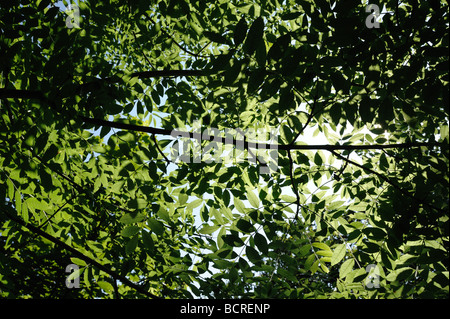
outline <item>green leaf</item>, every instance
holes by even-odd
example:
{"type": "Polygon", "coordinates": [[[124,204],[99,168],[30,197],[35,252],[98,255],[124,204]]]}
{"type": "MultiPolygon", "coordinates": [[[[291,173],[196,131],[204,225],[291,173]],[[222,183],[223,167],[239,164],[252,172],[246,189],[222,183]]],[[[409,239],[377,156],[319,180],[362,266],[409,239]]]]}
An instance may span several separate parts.
{"type": "Polygon", "coordinates": [[[314,162],[317,166],[321,166],[323,164],[323,160],[319,152],[316,152],[314,158],[314,162]]]}
{"type": "Polygon", "coordinates": [[[215,218],[216,222],[217,222],[221,225],[223,225],[225,222],[220,211],[219,211],[213,207],[210,209],[210,213],[212,213],[212,214],[215,218]]]}
{"type": "Polygon", "coordinates": [[[299,17],[305,13],[303,12],[291,12],[281,15],[281,19],[286,20],[294,20],[298,18],[299,17]]]}
{"type": "Polygon", "coordinates": [[[234,199],[234,203],[235,207],[240,213],[245,214],[246,214],[246,209],[245,205],[239,198],[235,197],[234,199]]]}
{"type": "Polygon", "coordinates": [[[247,94],[251,94],[257,91],[262,84],[263,84],[265,79],[266,73],[265,69],[257,69],[253,71],[252,72],[250,76],[247,88],[247,94]]]}
{"type": "Polygon", "coordinates": [[[180,205],[184,205],[187,201],[189,197],[188,195],[184,193],[180,193],[178,196],[178,198],[180,205]]]}
{"type": "Polygon", "coordinates": [[[124,237],[131,237],[135,235],[139,232],[141,228],[137,226],[133,225],[125,228],[121,231],[121,235],[124,237]]]}
{"type": "Polygon", "coordinates": [[[331,257],[331,264],[332,266],[338,263],[345,257],[346,251],[346,244],[339,244],[335,249],[331,257]]]}
{"type": "Polygon", "coordinates": [[[233,264],[232,262],[225,260],[215,259],[217,260],[213,260],[213,261],[215,268],[220,269],[229,269],[233,264]]]}
{"type": "Polygon", "coordinates": [[[316,256],[314,254],[310,254],[312,255],[309,255],[305,262],[304,266],[306,270],[310,270],[311,267],[316,259],[316,256]]]}
{"type": "Polygon", "coordinates": [[[254,263],[258,263],[261,261],[261,257],[257,250],[254,248],[250,246],[247,246],[246,249],[246,254],[250,261],[254,263]]]}
{"type": "Polygon", "coordinates": [[[142,234],[142,238],[143,244],[146,249],[148,249],[148,251],[153,252],[154,248],[155,248],[153,239],[150,233],[146,231],[143,231],[142,234]]]}
{"type": "Polygon", "coordinates": [[[354,259],[347,259],[341,266],[339,272],[339,278],[342,279],[346,277],[353,269],[353,267],[355,263],[354,259]]]}
{"type": "Polygon", "coordinates": [[[249,222],[243,219],[239,219],[236,224],[236,227],[240,230],[245,233],[249,233],[253,231],[253,225],[249,222]]]}
{"type": "Polygon", "coordinates": [[[201,205],[203,201],[203,199],[196,199],[186,205],[188,206],[186,206],[188,210],[192,210],[197,207],[201,205]]]}
{"type": "Polygon", "coordinates": [[[331,252],[331,250],[325,243],[316,242],[312,243],[312,245],[313,247],[318,248],[322,250],[331,252]]]}
{"type": "Polygon", "coordinates": [[[136,212],[137,213],[128,213],[121,217],[119,220],[121,223],[128,224],[136,223],[140,222],[145,219],[146,216],[144,214],[140,214],[136,212]]]}
{"type": "Polygon", "coordinates": [[[199,233],[204,234],[210,234],[214,232],[220,228],[220,226],[218,225],[211,226],[207,225],[203,226],[199,231],[199,233]]]}
{"type": "Polygon", "coordinates": [[[295,203],[296,201],[296,197],[288,195],[281,195],[281,199],[284,201],[291,203],[295,203]]]}
{"type": "Polygon", "coordinates": [[[75,257],[71,257],[70,259],[72,262],[73,263],[80,266],[85,266],[87,265],[85,261],[81,259],[75,257]]]}
{"type": "Polygon", "coordinates": [[[149,218],[147,222],[151,230],[158,236],[163,235],[165,228],[163,224],[159,221],[153,218],[149,218]]]}
{"type": "Polygon", "coordinates": [[[343,77],[342,73],[338,71],[337,72],[333,72],[330,74],[333,85],[335,87],[336,91],[342,91],[345,93],[347,93],[349,91],[350,87],[349,81],[343,77]]]}
{"type": "Polygon", "coordinates": [[[118,194],[120,194],[122,191],[123,185],[126,183],[124,182],[126,181],[122,180],[120,181],[119,181],[113,184],[113,186],[111,188],[111,192],[118,194]]]}
{"type": "Polygon", "coordinates": [[[449,140],[449,125],[440,124],[440,140],[447,140],[447,143],[449,140]]]}
{"type": "Polygon", "coordinates": [[[386,276],[386,280],[391,281],[389,282],[395,281],[399,281],[404,280],[411,276],[413,273],[414,271],[415,270],[409,267],[403,267],[405,268],[400,268],[395,270],[391,272],[386,276]]]}
{"type": "Polygon", "coordinates": [[[233,247],[240,247],[244,245],[244,242],[240,239],[238,235],[234,234],[229,234],[222,236],[222,240],[223,238],[224,242],[233,247]]]}
{"type": "Polygon", "coordinates": [[[320,256],[331,257],[332,257],[333,254],[332,251],[326,250],[318,250],[320,251],[316,251],[316,254],[320,256]]]}
{"type": "Polygon", "coordinates": [[[99,287],[103,290],[108,293],[112,292],[114,289],[112,285],[108,282],[104,281],[98,281],[97,283],[99,287]]]}
{"type": "Polygon", "coordinates": [[[317,272],[319,266],[320,260],[315,260],[314,262],[309,269],[312,274],[315,274],[313,273],[317,272]]]}
{"type": "MultiPolygon", "coordinates": [[[[281,91],[279,102],[279,109],[282,111],[286,111],[292,109],[295,105],[295,96],[292,90],[288,87],[281,91]]],[[[286,138],[289,138],[289,144],[292,139],[293,134],[289,134],[292,136],[286,136],[286,138]]]]}
{"type": "Polygon", "coordinates": [[[335,210],[340,207],[346,202],[344,201],[334,201],[328,205],[328,210],[335,210]]]}
{"type": "Polygon", "coordinates": [[[138,236],[134,236],[126,243],[125,248],[125,252],[127,255],[132,254],[135,250],[137,246],[139,237],[138,236]]]}
{"type": "Polygon", "coordinates": [[[27,207],[28,206],[32,211],[39,210],[45,210],[49,209],[49,205],[44,201],[38,200],[38,199],[34,197],[31,197],[26,200],[27,207]]]}
{"type": "Polygon", "coordinates": [[[285,143],[291,143],[292,140],[294,136],[290,127],[286,125],[282,125],[281,128],[281,137],[285,143]]]}
{"type": "Polygon", "coordinates": [[[71,273],[70,274],[66,279],[68,281],[73,281],[75,279],[79,278],[83,269],[78,268],[80,269],[76,269],[71,273]]]}
{"type": "Polygon", "coordinates": [[[231,209],[228,207],[221,207],[220,211],[223,216],[229,220],[233,220],[233,215],[231,209]]]}
{"type": "Polygon", "coordinates": [[[147,201],[146,199],[140,198],[137,198],[130,200],[127,205],[130,209],[142,209],[146,207],[148,202],[147,201]]]}
{"type": "Polygon", "coordinates": [[[256,208],[259,208],[260,202],[258,196],[254,194],[254,192],[249,188],[247,188],[247,198],[252,206],[256,208]]]}
{"type": "Polygon", "coordinates": [[[29,214],[28,207],[26,202],[24,202],[23,204],[22,202],[21,213],[22,219],[23,219],[26,224],[29,220],[29,214]]]}
{"type": "Polygon", "coordinates": [[[91,284],[92,279],[91,281],[89,277],[89,270],[87,267],[83,273],[83,278],[84,284],[86,288],[90,288],[91,284]]]}
{"type": "Polygon", "coordinates": [[[27,220],[28,218],[28,216],[23,216],[22,211],[22,200],[20,192],[17,190],[16,189],[14,197],[15,199],[15,203],[14,201],[16,208],[17,212],[19,212],[22,216],[23,219],[25,217],[27,220]]]}
{"type": "Polygon", "coordinates": [[[51,144],[48,149],[47,149],[42,157],[42,162],[46,163],[52,159],[58,154],[59,150],[59,149],[56,145],[52,144],[51,144]]]}
{"type": "Polygon", "coordinates": [[[212,41],[218,43],[225,44],[229,44],[229,41],[221,34],[216,32],[208,31],[204,31],[203,34],[212,41]]]}
{"type": "Polygon", "coordinates": [[[223,246],[224,242],[222,236],[224,236],[226,234],[226,230],[225,226],[222,226],[220,229],[220,230],[217,236],[217,244],[219,249],[221,249],[223,246]]]}
{"type": "Polygon", "coordinates": [[[329,269],[326,265],[325,262],[326,261],[325,258],[323,258],[319,261],[321,261],[320,264],[320,266],[325,273],[329,273],[329,269]]]}
{"type": "Polygon", "coordinates": [[[277,273],[281,276],[293,282],[298,282],[298,280],[296,276],[291,272],[281,267],[277,269],[277,273]]]}
{"type": "Polygon", "coordinates": [[[254,240],[257,247],[263,254],[268,254],[268,246],[266,238],[262,234],[258,233],[257,232],[254,236],[254,240]]]}

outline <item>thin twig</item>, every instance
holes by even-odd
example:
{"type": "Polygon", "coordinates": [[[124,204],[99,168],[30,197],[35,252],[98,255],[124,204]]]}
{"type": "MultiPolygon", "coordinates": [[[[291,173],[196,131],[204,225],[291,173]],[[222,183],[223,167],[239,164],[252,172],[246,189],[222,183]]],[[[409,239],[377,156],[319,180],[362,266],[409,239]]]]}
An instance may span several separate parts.
{"type": "Polygon", "coordinates": [[[296,198],[296,206],[297,204],[296,213],[294,219],[295,220],[297,220],[299,214],[300,208],[300,197],[298,191],[297,185],[294,179],[293,172],[294,168],[293,165],[293,161],[292,156],[290,150],[288,150],[287,154],[289,159],[290,167],[289,172],[291,181],[294,191],[296,198]]]}
{"type": "Polygon", "coordinates": [[[61,211],[61,209],[69,203],[73,198],[70,199],[65,201],[65,203],[58,208],[53,214],[48,217],[47,218],[45,222],[38,226],[38,228],[42,229],[57,213],[61,211]]]}
{"type": "Polygon", "coordinates": [[[156,139],[155,134],[152,134],[152,138],[155,144],[156,148],[158,151],[169,165],[171,163],[173,162],[169,160],[162,151],[159,146],[156,139]]]}
{"type": "MultiPolygon", "coordinates": [[[[204,56],[199,54],[206,46],[201,49],[199,53],[195,53],[185,48],[181,45],[167,32],[163,29],[161,28],[160,30],[174,42],[177,47],[178,47],[184,52],[196,58],[209,58],[209,56],[204,56]]],[[[156,21],[146,13],[143,13],[144,16],[154,24],[152,25],[156,25],[156,21]]]]}
{"type": "MultiPolygon", "coordinates": [[[[318,97],[317,93],[317,89],[316,90],[316,94],[314,98],[313,104],[311,108],[311,111],[306,122],[296,135],[293,140],[289,143],[289,145],[293,145],[297,139],[304,131],[311,121],[315,114],[314,113],[315,108],[318,97]]],[[[317,84],[316,87],[317,88],[317,84]]]]}

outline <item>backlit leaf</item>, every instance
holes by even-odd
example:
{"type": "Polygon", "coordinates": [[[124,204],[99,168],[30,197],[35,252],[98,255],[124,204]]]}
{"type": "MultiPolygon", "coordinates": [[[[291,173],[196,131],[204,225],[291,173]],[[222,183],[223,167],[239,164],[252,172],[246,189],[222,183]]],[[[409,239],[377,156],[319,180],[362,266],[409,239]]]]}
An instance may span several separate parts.
{"type": "Polygon", "coordinates": [[[254,194],[254,192],[250,189],[248,187],[247,192],[247,197],[250,203],[253,207],[258,208],[260,203],[258,196],[254,194]]]}
{"type": "Polygon", "coordinates": [[[353,269],[353,267],[355,263],[354,259],[348,259],[344,262],[343,262],[339,270],[339,278],[342,279],[346,277],[353,269]]]}
{"type": "Polygon", "coordinates": [[[332,266],[338,263],[345,257],[346,251],[346,244],[339,244],[334,250],[332,255],[331,258],[331,264],[332,266]]]}

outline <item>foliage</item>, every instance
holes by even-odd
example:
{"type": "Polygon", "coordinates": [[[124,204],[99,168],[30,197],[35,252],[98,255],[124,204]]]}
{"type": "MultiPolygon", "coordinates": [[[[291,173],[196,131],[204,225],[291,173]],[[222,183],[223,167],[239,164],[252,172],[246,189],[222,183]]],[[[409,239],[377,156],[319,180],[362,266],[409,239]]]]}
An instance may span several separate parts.
{"type": "Polygon", "coordinates": [[[70,17],[53,0],[2,2],[0,9],[1,88],[0,163],[0,295],[7,298],[192,298],[448,298],[449,205],[448,54],[448,1],[385,1],[379,29],[366,27],[365,1],[195,1],[175,0],[153,1],[79,1],[79,25],[65,24],[70,17]],[[278,130],[278,166],[267,174],[260,174],[263,162],[174,161],[169,154],[175,140],[169,136],[172,129],[189,130],[199,123],[203,128],[232,129],[268,128],[278,130]],[[66,265],[74,263],[80,266],[80,289],[64,287],[66,265]],[[324,136],[332,147],[309,145],[299,141],[311,131],[324,136]]]}

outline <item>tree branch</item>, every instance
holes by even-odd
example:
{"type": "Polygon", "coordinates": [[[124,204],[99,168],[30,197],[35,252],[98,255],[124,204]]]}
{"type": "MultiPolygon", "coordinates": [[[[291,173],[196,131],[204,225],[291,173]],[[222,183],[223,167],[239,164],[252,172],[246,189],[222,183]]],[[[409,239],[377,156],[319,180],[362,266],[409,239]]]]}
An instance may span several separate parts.
{"type": "MultiPolygon", "coordinates": [[[[389,144],[361,145],[334,145],[324,144],[320,145],[280,144],[269,144],[244,141],[232,139],[232,143],[240,143],[244,145],[244,149],[252,148],[257,149],[263,149],[296,150],[325,150],[329,151],[342,150],[362,150],[399,148],[426,147],[439,146],[439,143],[415,143],[411,142],[407,143],[389,144]]],[[[146,133],[176,136],[179,135],[190,138],[196,138],[192,132],[187,132],[176,130],[163,129],[109,121],[101,119],[97,119],[80,116],[80,119],[87,123],[93,124],[97,126],[104,126],[134,131],[146,132],[146,133]]],[[[202,139],[227,144],[228,140],[224,137],[209,135],[202,135],[202,139]]]]}
{"type": "MultiPolygon", "coordinates": [[[[315,110],[318,97],[317,94],[317,89],[316,90],[316,94],[314,98],[313,104],[311,108],[311,112],[310,113],[307,120],[303,126],[299,131],[294,138],[289,144],[289,145],[293,145],[297,139],[304,131],[311,121],[315,114],[314,113],[315,110]]],[[[317,84],[316,83],[316,88],[317,88],[317,84]]]]}
{"type": "MultiPolygon", "coordinates": [[[[200,55],[201,52],[206,46],[201,49],[198,53],[191,52],[191,51],[185,48],[181,45],[167,32],[163,29],[161,27],[160,31],[162,32],[172,40],[178,48],[179,48],[184,52],[196,58],[202,57],[200,58],[209,58],[209,56],[204,56],[200,55]]],[[[155,25],[156,25],[156,21],[146,13],[144,11],[143,15],[155,25]]],[[[210,43],[206,44],[209,45],[209,44],[210,43]]]]}
{"type": "Polygon", "coordinates": [[[289,172],[291,181],[296,198],[296,206],[297,204],[296,213],[294,219],[295,220],[297,220],[299,214],[300,208],[300,199],[296,182],[295,182],[293,174],[294,169],[293,165],[293,161],[292,156],[290,150],[287,151],[287,152],[290,165],[289,172]]]}
{"type": "Polygon", "coordinates": [[[72,253],[76,256],[83,260],[87,263],[92,265],[116,279],[120,280],[121,282],[137,291],[142,294],[153,299],[160,299],[161,297],[155,295],[149,292],[143,287],[131,281],[127,278],[115,272],[101,264],[95,260],[87,256],[78,250],[70,246],[58,239],[52,236],[39,228],[35,226],[30,223],[27,223],[15,216],[14,216],[7,211],[2,209],[1,211],[7,215],[10,219],[24,227],[33,233],[37,234],[42,237],[50,241],[58,246],[63,249],[68,251],[72,253]]]}
{"type": "Polygon", "coordinates": [[[168,164],[172,163],[165,155],[160,148],[156,139],[155,134],[152,134],[152,138],[155,144],[155,146],[157,150],[164,159],[168,164]]]}
{"type": "MultiPolygon", "coordinates": [[[[211,74],[211,71],[207,70],[192,70],[188,69],[186,70],[154,70],[139,72],[135,72],[130,74],[130,77],[137,77],[141,79],[145,78],[166,77],[171,77],[194,76],[203,76],[211,74]]],[[[111,78],[106,78],[109,79],[111,78]]]]}
{"type": "Polygon", "coordinates": [[[393,181],[386,176],[373,170],[373,169],[366,167],[343,156],[332,150],[329,150],[331,153],[342,160],[343,160],[368,172],[375,175],[389,184],[406,196],[410,198],[419,203],[429,207],[440,212],[443,212],[443,210],[420,199],[414,196],[405,190],[403,188],[393,181]]]}
{"type": "MultiPolygon", "coordinates": [[[[415,143],[413,142],[394,144],[360,145],[311,145],[289,144],[269,144],[249,142],[244,140],[244,149],[253,148],[277,149],[282,150],[324,150],[328,151],[343,150],[362,150],[398,148],[427,147],[439,146],[443,143],[415,143]]],[[[77,117],[84,122],[100,126],[104,126],[134,131],[144,132],[153,134],[170,135],[175,136],[180,135],[184,137],[195,138],[193,133],[174,130],[155,128],[110,121],[82,116],[77,117]]],[[[38,99],[46,102],[50,102],[51,107],[53,105],[46,96],[39,91],[0,89],[0,98],[13,98],[38,99]]],[[[161,71],[147,71],[134,73],[134,76],[147,77],[163,76],[189,74],[194,75],[205,74],[200,70],[165,70],[161,71]]],[[[226,137],[219,137],[208,135],[203,137],[210,141],[220,142],[226,144],[226,137]]],[[[235,142],[243,142],[238,140],[235,142]]]]}
{"type": "Polygon", "coordinates": [[[46,98],[42,92],[38,91],[28,90],[14,89],[10,89],[0,88],[0,99],[3,98],[10,98],[31,99],[46,100],[46,98]]]}

